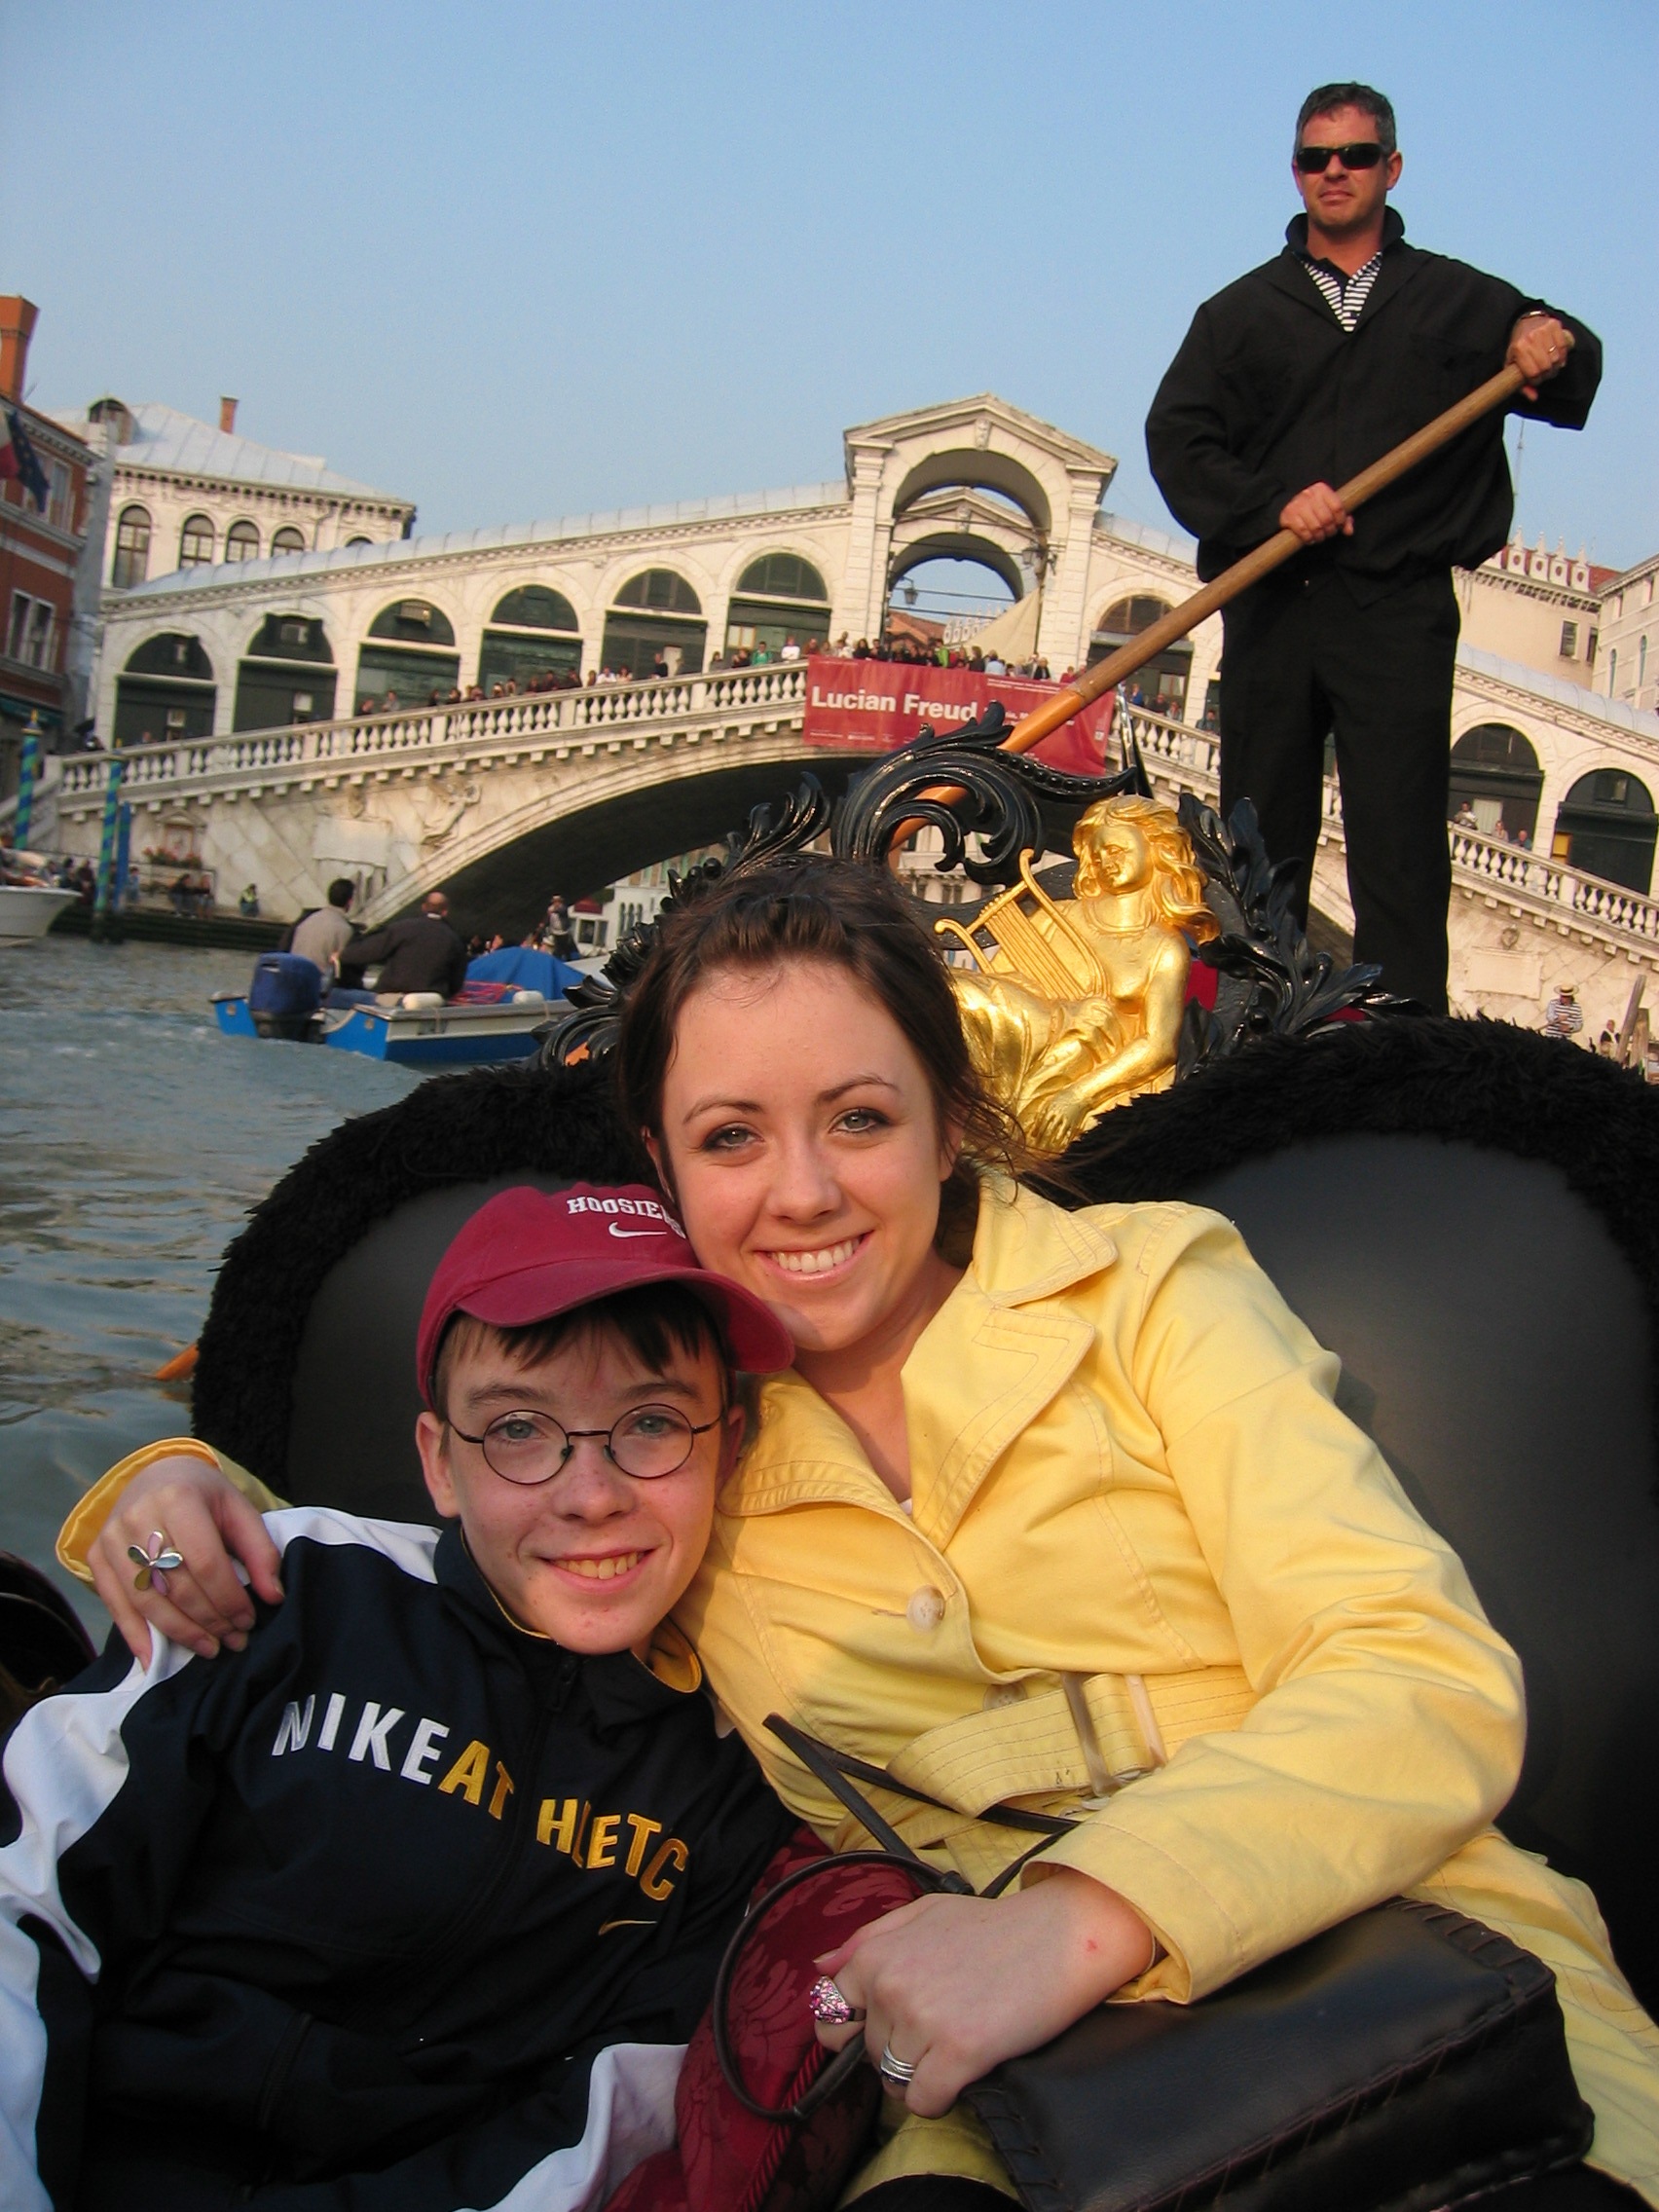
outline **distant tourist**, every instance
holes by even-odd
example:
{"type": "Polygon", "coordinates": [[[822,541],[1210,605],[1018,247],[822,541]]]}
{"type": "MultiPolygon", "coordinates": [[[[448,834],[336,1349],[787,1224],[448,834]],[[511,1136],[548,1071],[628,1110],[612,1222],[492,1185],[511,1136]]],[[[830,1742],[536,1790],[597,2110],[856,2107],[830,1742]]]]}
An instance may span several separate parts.
{"type": "Polygon", "coordinates": [[[241,892],[239,902],[239,912],[243,919],[257,919],[260,913],[260,903],[257,884],[250,882],[241,892]]]}
{"type": "Polygon", "coordinates": [[[1575,987],[1569,983],[1562,983],[1546,1009],[1543,1030],[1544,1035],[1566,1040],[1572,1039],[1582,1032],[1584,1025],[1583,1012],[1577,1001],[1575,987]]]}
{"type": "Polygon", "coordinates": [[[1465,830],[1474,830],[1478,829],[1478,823],[1471,802],[1465,798],[1454,817],[1454,826],[1465,830]]]}
{"type": "Polygon", "coordinates": [[[437,990],[446,999],[456,996],[465,979],[466,950],[464,941],[448,921],[448,900],[440,890],[424,897],[420,912],[355,940],[339,963],[343,986],[360,987],[363,971],[377,964],[381,970],[376,988],[380,996],[437,990]]]}
{"type": "Polygon", "coordinates": [[[780,660],[788,662],[798,660],[801,656],[798,643],[793,634],[788,634],[779,655],[780,660]]]}
{"type": "Polygon", "coordinates": [[[309,960],[326,975],[338,954],[343,953],[355,935],[348,916],[357,889],[352,878],[341,877],[329,882],[326,904],[303,915],[291,934],[288,949],[309,960]]]}

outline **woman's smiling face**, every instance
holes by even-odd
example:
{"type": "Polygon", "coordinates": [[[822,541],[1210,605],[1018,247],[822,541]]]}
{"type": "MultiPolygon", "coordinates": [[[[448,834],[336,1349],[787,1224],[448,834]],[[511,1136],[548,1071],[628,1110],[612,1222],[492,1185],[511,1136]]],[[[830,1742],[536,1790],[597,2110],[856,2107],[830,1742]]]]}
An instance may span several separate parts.
{"type": "Polygon", "coordinates": [[[759,969],[720,969],[703,979],[682,1006],[663,1089],[661,1136],[652,1143],[701,1262],[752,1289],[779,1314],[805,1358],[867,1348],[876,1357],[919,1334],[955,1278],[934,1249],[941,1182],[950,1170],[956,1145],[941,1132],[926,1071],[896,1021],[844,969],[815,960],[793,960],[759,969]]]}

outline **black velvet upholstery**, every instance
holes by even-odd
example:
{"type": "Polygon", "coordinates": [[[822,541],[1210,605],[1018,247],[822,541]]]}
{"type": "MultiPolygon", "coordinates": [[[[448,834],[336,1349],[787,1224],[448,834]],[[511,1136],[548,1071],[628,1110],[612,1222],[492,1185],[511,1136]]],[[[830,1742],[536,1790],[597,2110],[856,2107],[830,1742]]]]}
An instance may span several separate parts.
{"type": "MultiPolygon", "coordinates": [[[[1408,1492],[1464,1557],[1483,1603],[1523,1655],[1531,1711],[1531,1746],[1506,1828],[1597,1888],[1624,1967],[1649,2002],[1659,1997],[1659,1928],[1645,1875],[1659,1809],[1659,1511],[1655,1501],[1655,1345],[1659,1314],[1659,1099],[1635,1078],[1577,1050],[1492,1023],[1398,1020],[1352,1026],[1313,1042],[1264,1043],[1115,1114],[1068,1156],[1069,1200],[1188,1198],[1227,1211],[1316,1336],[1344,1358],[1343,1403],[1376,1436],[1408,1492]]],[[[611,1116],[603,1076],[489,1069],[426,1084],[396,1106],[337,1129],[278,1185],[227,1255],[201,1345],[196,1428],[288,1495],[393,1514],[426,1512],[412,1446],[414,1322],[425,1277],[450,1230],[475,1200],[509,1181],[630,1177],[642,1163],[611,1116]]]]}

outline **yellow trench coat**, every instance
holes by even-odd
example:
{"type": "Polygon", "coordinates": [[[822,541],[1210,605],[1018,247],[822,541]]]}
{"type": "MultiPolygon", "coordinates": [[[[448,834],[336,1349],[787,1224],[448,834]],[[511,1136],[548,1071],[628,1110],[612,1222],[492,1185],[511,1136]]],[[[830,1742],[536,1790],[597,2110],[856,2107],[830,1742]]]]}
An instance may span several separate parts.
{"type": "MultiPolygon", "coordinates": [[[[1220,1216],[1179,1204],[1061,1210],[1028,1194],[985,1194],[971,1269],[925,1331],[903,1370],[913,1494],[909,1512],[897,1505],[841,1419],[793,1372],[763,1385],[759,1431],[722,1493],[706,1567],[679,1612],[726,1709],[788,1803],[841,1848],[868,1840],[762,1726],[772,1711],[959,1809],[898,1814],[908,1839],[982,1885],[1020,1840],[971,1817],[1000,1799],[1075,1813],[1091,1789],[1087,1751],[1062,1677],[1082,1677],[1097,1757],[1116,1773],[1168,1761],[1110,1797],[1043,1856],[1109,1883],[1147,1919],[1166,1953],[1125,1997],[1197,1997],[1350,1912],[1400,1892],[1443,1901],[1505,1931],[1556,1971],[1578,2084],[1598,2116],[1593,2160],[1659,2204],[1659,2035],[1615,1969],[1593,1897],[1492,1829],[1518,1777],[1525,1726],[1519,1664],[1487,1622],[1458,1559],[1414,1510],[1375,1447],[1332,1403],[1339,1363],[1313,1341],[1220,1216]]],[[[866,2183],[930,2161],[897,2156],[866,2183]]]]}
{"type": "MultiPolygon", "coordinates": [[[[1413,1509],[1374,1446],[1332,1403],[1338,1371],[1218,1215],[1175,1204],[1062,1211],[1027,1193],[986,1193],[971,1267],[917,1344],[903,1372],[914,1498],[898,1506],[841,1419],[793,1372],[763,1384],[759,1431],[721,1494],[708,1561],[680,1610],[720,1699],[787,1803],[839,1847],[868,1840],[762,1726],[773,1711],[959,1809],[896,1814],[911,1843],[982,1885],[1019,1843],[973,1816],[1002,1799],[1083,1816],[1079,1829],[1043,1855],[1108,1882],[1148,1920],[1165,1953],[1125,1999],[1198,1997],[1351,1911],[1401,1892],[1447,1903],[1503,1930],[1556,1972],[1578,2085],[1598,2116],[1592,2160],[1659,2204],[1659,2035],[1616,1971],[1592,1895],[1493,1830],[1519,1772],[1525,1726],[1519,1663],[1485,1619],[1459,1560],[1413,1509]],[[1089,1755],[1116,1774],[1157,1766],[1090,1810],[1089,1755]],[[1087,1705],[1088,1749],[1063,1679],[1087,1705]]],[[[1008,2187],[968,2120],[903,2125],[855,2186],[905,2171],[967,2171],[1008,2187]]],[[[58,1551],[78,1571],[117,1490],[160,1446],[127,1459],[70,1516],[58,1551]]],[[[224,1461],[262,1505],[276,1501],[224,1461]]]]}

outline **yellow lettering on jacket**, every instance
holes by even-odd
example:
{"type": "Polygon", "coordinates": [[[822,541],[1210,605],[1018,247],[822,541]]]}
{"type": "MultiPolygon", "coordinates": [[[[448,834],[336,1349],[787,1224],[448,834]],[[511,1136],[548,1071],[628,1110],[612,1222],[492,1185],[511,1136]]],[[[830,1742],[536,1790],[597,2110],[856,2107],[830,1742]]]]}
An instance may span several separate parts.
{"type": "Polygon", "coordinates": [[[688,1862],[687,1847],[678,1838],[670,1837],[659,1847],[640,1880],[640,1887],[645,1895],[656,1901],[664,1900],[671,1895],[674,1885],[673,1878],[665,1871],[672,1862],[677,1871],[683,1871],[688,1862]]]}
{"type": "Polygon", "coordinates": [[[631,1878],[639,1875],[645,1849],[651,1837],[661,1832],[661,1824],[635,1813],[625,1817],[633,1833],[625,1864],[625,1871],[631,1878]]]}
{"type": "Polygon", "coordinates": [[[480,1803],[491,1758],[489,1747],[474,1739],[437,1785],[440,1792],[463,1791],[468,1803],[476,1807],[480,1803]]]}
{"type": "Polygon", "coordinates": [[[488,1812],[493,1819],[500,1821],[507,1796],[513,1793],[515,1786],[501,1762],[497,1760],[497,1782],[488,1806],[488,1812]]]}
{"type": "Polygon", "coordinates": [[[578,1801],[573,1798],[560,1800],[545,1798],[540,1805],[536,1828],[536,1841],[544,1845],[552,1844],[563,1854],[571,1855],[578,1811],[578,1801]]]}
{"type": "Polygon", "coordinates": [[[608,1868],[615,1863],[616,1838],[621,1817],[612,1813],[595,1819],[588,1842],[586,1864],[589,1869],[608,1868]]]}

